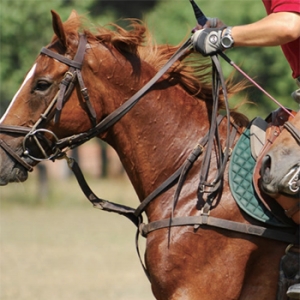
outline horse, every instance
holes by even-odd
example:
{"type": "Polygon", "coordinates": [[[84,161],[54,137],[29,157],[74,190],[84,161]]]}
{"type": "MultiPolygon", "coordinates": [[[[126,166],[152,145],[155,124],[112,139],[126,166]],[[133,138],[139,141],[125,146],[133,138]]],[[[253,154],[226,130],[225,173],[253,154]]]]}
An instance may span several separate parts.
{"type": "MultiPolygon", "coordinates": [[[[55,160],[65,155],[62,149],[81,144],[93,137],[103,139],[115,149],[142,205],[149,196],[173,174],[181,170],[176,182],[182,183],[179,191],[174,179],[141,209],[146,216],[148,223],[156,226],[143,232],[146,239],[146,248],[144,256],[145,269],[149,279],[154,297],[159,300],[199,299],[203,300],[236,299],[246,300],[259,299],[271,300],[276,298],[280,261],[290,243],[285,240],[268,239],[263,236],[247,233],[256,232],[261,224],[241,210],[233,198],[228,181],[228,164],[220,164],[223,158],[227,161],[231,150],[243,133],[249,122],[246,116],[232,109],[230,115],[214,119],[219,132],[211,143],[208,135],[213,124],[214,102],[218,103],[218,111],[225,108],[225,93],[221,91],[217,97],[213,96],[211,60],[198,56],[190,46],[179,59],[146,91],[142,91],[137,104],[127,106],[124,115],[110,117],[113,112],[119,112],[178,50],[179,46],[156,45],[143,22],[132,20],[130,29],[124,29],[114,24],[114,30],[100,26],[95,33],[82,25],[82,20],[74,10],[67,21],[63,22],[58,14],[52,10],[52,23],[54,35],[49,45],[41,50],[25,79],[0,122],[0,153],[1,161],[0,184],[5,185],[10,182],[25,181],[33,167],[43,159],[55,160]],[[228,229],[226,226],[212,227],[209,222],[220,219],[223,224],[239,224],[238,228],[247,228],[247,232],[228,229]],[[214,182],[220,168],[225,169],[218,181],[218,188],[211,193],[205,192],[215,187],[209,183],[214,182]],[[204,171],[208,173],[204,178],[204,194],[199,184],[199,174],[204,171]],[[190,161],[194,161],[184,174],[181,166],[190,161]],[[228,143],[228,130],[235,133],[228,143]],[[98,130],[103,121],[106,125],[98,130]],[[207,158],[201,154],[204,149],[207,158]],[[182,224],[175,224],[180,219],[182,224]]],[[[226,82],[228,95],[234,95],[245,88],[241,83],[226,82]]],[[[145,227],[145,223],[139,223],[140,228],[145,227]]]]}
{"type": "Polygon", "coordinates": [[[300,111],[293,117],[286,121],[281,128],[279,135],[265,153],[262,160],[261,175],[261,186],[264,192],[274,198],[285,210],[288,215],[298,224],[300,224],[300,149],[299,145],[300,141],[300,111]]]}

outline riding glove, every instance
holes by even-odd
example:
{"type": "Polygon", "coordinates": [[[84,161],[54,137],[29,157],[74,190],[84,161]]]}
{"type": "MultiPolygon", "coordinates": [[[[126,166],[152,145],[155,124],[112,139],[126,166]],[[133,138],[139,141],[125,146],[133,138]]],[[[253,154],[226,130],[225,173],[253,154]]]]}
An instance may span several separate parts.
{"type": "Polygon", "coordinates": [[[201,30],[196,31],[191,38],[192,40],[193,46],[195,50],[199,52],[204,56],[214,55],[215,54],[219,52],[224,50],[221,43],[222,41],[222,33],[224,29],[224,27],[222,28],[208,28],[201,30]]]}

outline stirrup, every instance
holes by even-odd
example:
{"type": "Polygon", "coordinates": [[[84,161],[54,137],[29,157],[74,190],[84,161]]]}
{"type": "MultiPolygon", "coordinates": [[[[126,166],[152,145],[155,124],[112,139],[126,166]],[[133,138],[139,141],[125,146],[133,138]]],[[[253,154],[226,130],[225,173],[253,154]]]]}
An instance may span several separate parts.
{"type": "Polygon", "coordinates": [[[289,287],[287,292],[287,296],[292,299],[300,299],[300,282],[299,284],[295,284],[289,287]]]}

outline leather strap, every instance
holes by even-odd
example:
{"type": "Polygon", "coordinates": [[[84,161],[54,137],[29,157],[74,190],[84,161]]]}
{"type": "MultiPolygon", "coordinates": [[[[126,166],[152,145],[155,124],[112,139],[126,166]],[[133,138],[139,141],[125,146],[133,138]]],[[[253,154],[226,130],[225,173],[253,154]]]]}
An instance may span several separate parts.
{"type": "Polygon", "coordinates": [[[84,100],[86,104],[88,113],[90,118],[93,125],[94,126],[96,126],[96,114],[95,110],[92,105],[90,101],[90,100],[87,88],[85,87],[81,72],[82,71],[78,70],[76,72],[78,81],[80,88],[81,93],[84,100]]]}
{"type": "Polygon", "coordinates": [[[110,212],[114,212],[124,216],[131,220],[136,226],[138,226],[139,220],[134,214],[135,210],[134,209],[127,206],[114,203],[100,198],[95,195],[88,185],[77,163],[73,158],[65,157],[67,160],[69,168],[72,170],[77,180],[77,181],[86,197],[91,202],[94,207],[102,210],[110,212]]]}
{"type": "Polygon", "coordinates": [[[77,146],[94,137],[106,131],[123,117],[129,111],[130,111],[141,98],[165,73],[173,64],[176,61],[186,53],[187,49],[189,49],[191,45],[191,39],[188,39],[176,52],[168,61],[157,73],[146,85],[123,104],[112,113],[105,118],[99,123],[88,131],[80,134],[74,135],[65,139],[60,140],[57,144],[58,147],[62,149],[73,144],[77,146]]]}
{"type": "Polygon", "coordinates": [[[297,202],[299,203],[295,203],[297,204],[291,208],[285,210],[285,214],[290,218],[292,218],[294,215],[295,214],[300,210],[300,202],[297,202]]]}
{"type": "Polygon", "coordinates": [[[4,140],[0,139],[0,147],[3,149],[19,163],[26,169],[30,172],[33,171],[33,167],[27,163],[18,155],[8,146],[4,140]]]}
{"type": "Polygon", "coordinates": [[[31,130],[31,128],[22,126],[8,125],[0,124],[0,133],[9,133],[25,135],[29,133],[31,130]]]}
{"type": "Polygon", "coordinates": [[[233,231],[262,237],[279,241],[286,242],[292,244],[299,244],[299,239],[300,237],[295,234],[284,231],[276,230],[259,226],[248,224],[241,223],[227,220],[216,218],[206,214],[201,214],[203,215],[195,216],[178,217],[171,219],[166,219],[152,222],[148,224],[139,224],[140,232],[143,236],[147,236],[152,231],[164,228],[168,228],[171,226],[201,226],[205,225],[233,231]]]}
{"type": "Polygon", "coordinates": [[[43,47],[40,52],[41,53],[53,58],[67,65],[75,68],[76,69],[81,69],[82,65],[82,62],[78,61],[72,60],[64,56],[54,52],[51,50],[44,47],[43,47]]]}
{"type": "MultiPolygon", "coordinates": [[[[85,102],[89,101],[89,97],[83,82],[80,71],[82,67],[87,42],[87,38],[85,35],[81,34],[79,39],[79,43],[77,51],[73,60],[71,60],[62,55],[52,51],[46,48],[42,48],[41,53],[53,58],[71,67],[68,72],[66,72],[64,79],[61,81],[57,101],[55,119],[56,124],[59,120],[61,111],[65,102],[66,102],[70,95],[73,90],[74,86],[75,78],[77,77],[81,90],[84,91],[84,96],[85,102]]],[[[89,115],[92,116],[92,122],[94,126],[96,122],[95,119],[95,113],[91,106],[89,102],[88,109],[89,115]]]]}
{"type": "Polygon", "coordinates": [[[285,122],[284,126],[291,134],[295,139],[299,145],[300,143],[300,130],[295,127],[291,122],[287,121],[288,122],[285,122]]]}
{"type": "MultiPolygon", "coordinates": [[[[178,185],[174,195],[172,209],[172,216],[173,218],[174,211],[177,203],[186,177],[189,171],[193,165],[194,163],[202,153],[204,149],[204,146],[208,143],[209,137],[209,133],[207,133],[204,138],[201,139],[194,149],[192,153],[191,153],[182,167],[181,173],[178,181],[178,185]]],[[[216,123],[217,127],[219,126],[224,117],[223,115],[219,115],[216,119],[216,123]]],[[[201,171],[203,167],[203,163],[201,169],[201,171]]],[[[208,149],[206,149],[207,153],[208,149]]]]}
{"type": "MultiPolygon", "coordinates": [[[[226,84],[218,57],[214,54],[211,58],[213,63],[213,77],[212,75],[213,83],[212,89],[213,93],[213,102],[211,118],[211,124],[209,134],[209,138],[206,152],[203,161],[200,173],[200,180],[198,190],[198,197],[202,198],[204,193],[208,194],[207,199],[213,200],[221,186],[224,173],[226,166],[230,153],[230,149],[234,141],[235,136],[237,131],[234,126],[230,132],[230,111],[228,102],[228,98],[226,84]],[[218,109],[218,104],[219,100],[220,90],[222,90],[226,112],[227,119],[226,142],[225,151],[223,152],[220,140],[218,128],[216,120],[219,108],[218,109]],[[211,155],[213,152],[214,141],[216,141],[219,160],[218,171],[213,181],[207,183],[207,181],[211,159],[211,155]]],[[[209,205],[208,201],[205,202],[209,205]]]]}
{"type": "MultiPolygon", "coordinates": [[[[146,85],[115,111],[108,116],[101,122],[96,125],[96,114],[89,100],[87,90],[84,85],[80,70],[81,69],[87,41],[85,35],[81,35],[77,52],[73,61],[67,58],[46,48],[42,48],[41,53],[53,58],[72,67],[70,69],[66,74],[64,79],[60,86],[60,89],[45,112],[36,123],[33,128],[28,128],[20,126],[6,125],[0,125],[0,132],[15,133],[27,135],[33,130],[37,129],[43,121],[47,120],[51,113],[54,104],[57,106],[55,119],[58,121],[63,104],[70,95],[73,89],[75,81],[75,78],[78,78],[79,84],[89,112],[93,126],[91,129],[86,132],[62,139],[56,142],[56,150],[62,150],[66,148],[73,148],[82,144],[92,138],[106,131],[109,127],[113,125],[125,115],[140,99],[165,72],[170,68],[172,64],[185,54],[191,45],[191,39],[189,38],[174,54],[162,68],[146,85]]],[[[14,158],[28,170],[32,171],[32,168],[5,143],[1,142],[0,146],[4,148],[6,152],[14,158]]],[[[61,158],[62,151],[55,151],[60,155],[57,157],[52,157],[53,159],[57,158],[61,158]]]]}

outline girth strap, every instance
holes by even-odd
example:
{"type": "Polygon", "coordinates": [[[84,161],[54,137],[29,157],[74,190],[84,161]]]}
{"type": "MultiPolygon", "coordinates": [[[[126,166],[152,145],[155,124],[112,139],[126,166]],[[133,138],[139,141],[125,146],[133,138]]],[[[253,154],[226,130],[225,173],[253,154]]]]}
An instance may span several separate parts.
{"type": "Polygon", "coordinates": [[[254,225],[241,223],[213,217],[207,214],[202,214],[198,216],[193,216],[177,217],[170,219],[166,219],[162,220],[154,221],[148,224],[141,223],[139,227],[140,232],[144,237],[152,231],[164,228],[168,228],[171,226],[201,226],[205,225],[233,231],[262,237],[279,241],[286,242],[292,244],[299,244],[299,236],[283,231],[276,230],[254,225]]]}

